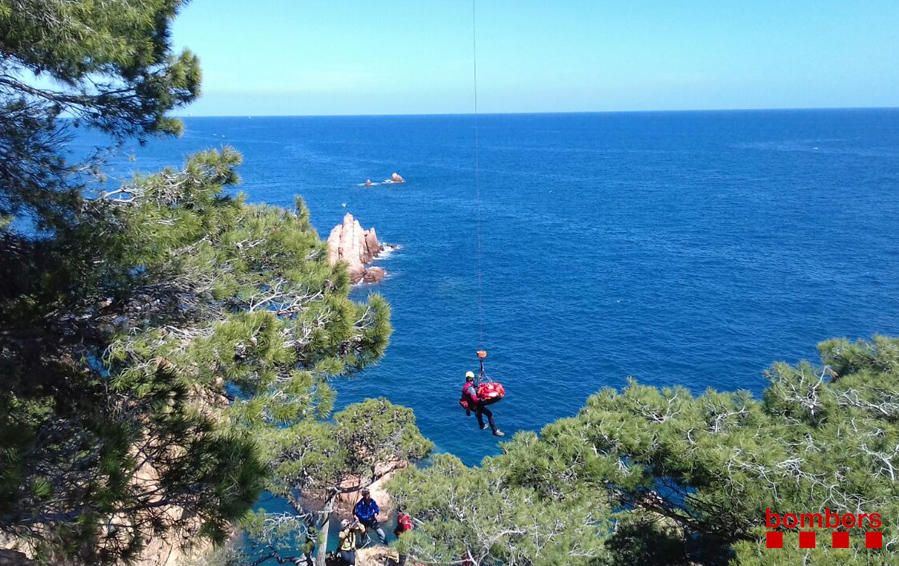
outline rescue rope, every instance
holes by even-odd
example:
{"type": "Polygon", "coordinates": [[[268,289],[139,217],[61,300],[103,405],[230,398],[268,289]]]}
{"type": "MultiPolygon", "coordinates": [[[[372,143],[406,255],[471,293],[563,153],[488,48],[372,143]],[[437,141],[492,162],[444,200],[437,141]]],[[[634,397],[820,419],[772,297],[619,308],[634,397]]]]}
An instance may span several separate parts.
{"type": "Polygon", "coordinates": [[[479,349],[483,349],[484,345],[483,283],[482,265],[481,216],[481,202],[479,164],[480,143],[479,136],[478,89],[477,50],[477,31],[476,0],[472,0],[472,46],[473,80],[474,128],[474,175],[476,210],[476,259],[477,281],[478,325],[478,343],[479,349]]]}

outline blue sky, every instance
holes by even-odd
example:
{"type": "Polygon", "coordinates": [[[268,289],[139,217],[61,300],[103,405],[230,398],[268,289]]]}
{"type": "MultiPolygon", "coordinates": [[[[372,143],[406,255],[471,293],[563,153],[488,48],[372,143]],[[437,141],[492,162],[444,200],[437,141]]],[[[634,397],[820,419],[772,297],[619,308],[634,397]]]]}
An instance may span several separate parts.
{"type": "MultiPolygon", "coordinates": [[[[530,112],[899,106],[899,1],[765,0],[630,0],[477,0],[479,101],[481,112],[530,112]]],[[[192,0],[176,21],[173,38],[177,47],[189,47],[200,56],[204,73],[203,98],[181,113],[187,115],[304,115],[461,113],[472,112],[472,17],[470,0],[253,0],[192,0]]]]}

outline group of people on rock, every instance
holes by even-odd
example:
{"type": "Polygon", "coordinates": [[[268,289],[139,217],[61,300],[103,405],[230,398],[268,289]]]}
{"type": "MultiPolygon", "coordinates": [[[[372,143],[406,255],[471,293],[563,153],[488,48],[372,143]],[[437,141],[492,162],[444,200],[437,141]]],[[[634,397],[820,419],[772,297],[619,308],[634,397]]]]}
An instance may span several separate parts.
{"type": "MultiPolygon", "coordinates": [[[[374,531],[381,545],[386,544],[386,535],[380,524],[378,517],[381,511],[377,503],[372,497],[369,489],[363,489],[361,493],[362,497],[355,505],[353,510],[354,520],[345,519],[341,520],[341,528],[339,536],[338,556],[343,565],[356,565],[356,551],[369,530],[374,531]]],[[[397,524],[393,534],[398,537],[403,533],[413,528],[412,518],[400,509],[397,514],[397,524]]],[[[406,562],[406,555],[399,554],[396,566],[404,566],[406,562]]]]}
{"type": "MultiPolygon", "coordinates": [[[[380,507],[372,497],[369,489],[365,488],[361,490],[361,498],[353,508],[353,519],[342,519],[338,537],[339,543],[336,558],[344,565],[356,565],[356,550],[368,544],[365,540],[370,530],[374,532],[381,545],[386,544],[386,535],[379,521],[380,507]]],[[[461,400],[466,408],[467,417],[474,411],[480,429],[484,430],[489,426],[495,436],[504,436],[503,432],[496,426],[492,412],[484,400],[479,397],[474,372],[468,371],[465,375],[466,380],[462,387],[462,395],[461,400]],[[483,422],[486,415],[487,423],[483,422]]],[[[412,517],[399,509],[397,515],[397,525],[393,532],[398,537],[413,528],[412,517]]],[[[407,557],[400,553],[397,561],[391,562],[397,566],[405,566],[407,557]]],[[[310,551],[306,556],[312,556],[310,551]]]]}

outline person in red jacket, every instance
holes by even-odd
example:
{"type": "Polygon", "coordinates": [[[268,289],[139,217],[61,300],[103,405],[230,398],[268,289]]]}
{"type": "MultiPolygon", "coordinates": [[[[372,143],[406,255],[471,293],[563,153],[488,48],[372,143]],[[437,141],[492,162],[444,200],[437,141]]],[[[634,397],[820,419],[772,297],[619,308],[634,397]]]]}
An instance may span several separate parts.
{"type": "MultiPolygon", "coordinates": [[[[414,528],[412,517],[399,508],[397,510],[397,525],[393,532],[398,539],[402,534],[411,530],[414,528]]],[[[407,555],[400,553],[398,556],[398,561],[395,566],[405,566],[407,562],[407,555]]]]}
{"type": "Polygon", "coordinates": [[[481,430],[487,429],[487,425],[482,421],[485,414],[490,427],[494,435],[500,437],[504,436],[503,432],[497,428],[494,420],[492,411],[484,404],[478,396],[474,373],[471,370],[466,373],[466,381],[462,388],[462,401],[467,402],[467,407],[466,412],[474,411],[481,430]]]}

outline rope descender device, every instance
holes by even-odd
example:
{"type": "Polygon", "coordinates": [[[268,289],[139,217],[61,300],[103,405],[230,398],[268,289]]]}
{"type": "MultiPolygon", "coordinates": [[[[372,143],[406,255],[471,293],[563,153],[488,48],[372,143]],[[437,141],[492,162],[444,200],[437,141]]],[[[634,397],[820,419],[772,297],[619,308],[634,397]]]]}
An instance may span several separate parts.
{"type": "Polygon", "coordinates": [[[479,381],[486,377],[484,366],[484,361],[487,357],[487,350],[478,350],[476,353],[477,357],[479,360],[479,373],[478,377],[479,381]]]}

